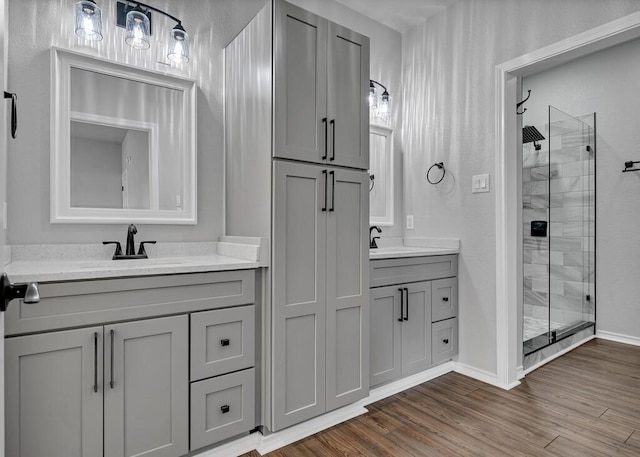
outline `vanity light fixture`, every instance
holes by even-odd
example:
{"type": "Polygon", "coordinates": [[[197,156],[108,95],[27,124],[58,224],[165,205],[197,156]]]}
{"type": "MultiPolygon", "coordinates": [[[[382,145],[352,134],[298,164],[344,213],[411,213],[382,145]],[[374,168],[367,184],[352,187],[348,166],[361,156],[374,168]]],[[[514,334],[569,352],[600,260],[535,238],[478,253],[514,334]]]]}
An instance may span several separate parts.
{"type": "Polygon", "coordinates": [[[386,87],[380,83],[374,80],[370,80],[369,91],[369,98],[370,110],[374,115],[375,117],[379,117],[387,119],[390,113],[390,95],[386,87]],[[379,101],[376,92],[375,84],[379,86],[383,89],[383,92],[379,99],[379,101]]]}
{"type": "MultiPolygon", "coordinates": [[[[181,20],[159,9],[141,2],[127,0],[126,2],[117,1],[116,6],[116,25],[126,28],[127,35],[125,40],[127,44],[138,49],[150,49],[150,37],[152,33],[151,11],[161,14],[176,22],[170,33],[167,59],[177,63],[188,63],[190,56],[190,43],[189,36],[182,25],[181,20]]],[[[75,12],[75,33],[86,40],[95,41],[102,41],[102,27],[101,10],[94,0],[81,0],[76,3],[75,12]]]]}
{"type": "Polygon", "coordinates": [[[102,27],[101,10],[94,0],[81,0],[76,3],[75,10],[75,32],[78,36],[90,41],[98,41],[102,40],[102,27]]]}
{"type": "Polygon", "coordinates": [[[170,32],[167,58],[172,61],[178,63],[185,63],[189,61],[190,55],[189,36],[181,23],[181,20],[161,10],[149,5],[135,1],[130,1],[122,2],[118,1],[116,13],[117,25],[121,27],[125,27],[127,31],[127,36],[126,41],[130,46],[141,49],[148,49],[150,46],[150,36],[152,32],[151,11],[161,14],[176,22],[176,24],[170,32]]]}

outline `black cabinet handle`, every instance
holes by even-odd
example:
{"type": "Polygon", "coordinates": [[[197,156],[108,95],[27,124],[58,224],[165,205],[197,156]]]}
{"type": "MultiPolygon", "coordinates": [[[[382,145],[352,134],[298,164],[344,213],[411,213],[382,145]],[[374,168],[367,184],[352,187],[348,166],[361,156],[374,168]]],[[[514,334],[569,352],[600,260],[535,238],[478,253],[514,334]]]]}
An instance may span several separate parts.
{"type": "Polygon", "coordinates": [[[443,343],[446,344],[450,343],[449,342],[449,339],[443,339],[443,343]]]}
{"type": "Polygon", "coordinates": [[[331,119],[330,123],[332,127],[332,151],[331,155],[330,160],[331,161],[335,160],[335,119],[331,119]]]}
{"type": "Polygon", "coordinates": [[[93,389],[96,394],[98,391],[98,333],[94,331],[94,385],[93,389]]]}
{"type": "Polygon", "coordinates": [[[398,321],[401,322],[403,321],[404,311],[404,297],[403,290],[404,289],[400,288],[398,290],[400,293],[401,302],[400,304],[400,308],[401,314],[399,319],[398,317],[398,321]]]}
{"type": "Polygon", "coordinates": [[[449,297],[442,297],[442,301],[447,302],[449,301],[449,297]]]}
{"type": "Polygon", "coordinates": [[[328,144],[328,129],[327,120],[328,120],[326,117],[322,119],[322,122],[324,126],[324,154],[322,158],[322,160],[326,160],[327,158],[328,144]]]}
{"type": "Polygon", "coordinates": [[[328,210],[332,212],[335,210],[335,171],[330,171],[330,173],[332,181],[331,203],[331,208],[328,210]]]}
{"type": "Polygon", "coordinates": [[[4,99],[11,99],[11,135],[14,140],[17,136],[17,94],[4,91],[4,99]]]}
{"type": "Polygon", "coordinates": [[[322,209],[323,212],[328,210],[327,209],[327,204],[328,198],[327,194],[328,190],[328,174],[327,170],[323,170],[322,173],[324,176],[324,205],[322,209]]]}
{"type": "Polygon", "coordinates": [[[221,342],[221,346],[229,346],[230,344],[230,340],[225,338],[226,339],[221,339],[220,344],[221,342]]]}
{"type": "Polygon", "coordinates": [[[110,360],[110,388],[113,389],[114,387],[114,336],[115,332],[112,328],[110,331],[110,340],[111,338],[110,345],[111,349],[110,360]]]}
{"type": "Polygon", "coordinates": [[[405,304],[406,310],[404,320],[407,321],[408,321],[408,308],[409,310],[408,303],[408,288],[403,288],[405,295],[405,304]]]}
{"type": "Polygon", "coordinates": [[[230,411],[230,407],[228,405],[225,405],[221,406],[221,412],[224,414],[229,412],[230,411]]]}

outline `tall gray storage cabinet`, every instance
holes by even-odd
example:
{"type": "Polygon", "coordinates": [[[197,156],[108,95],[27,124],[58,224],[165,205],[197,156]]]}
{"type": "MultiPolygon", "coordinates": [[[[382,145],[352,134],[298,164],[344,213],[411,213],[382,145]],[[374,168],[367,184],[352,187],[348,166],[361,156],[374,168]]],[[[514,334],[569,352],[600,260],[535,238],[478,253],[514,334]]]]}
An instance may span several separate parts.
{"type": "Polygon", "coordinates": [[[265,282],[267,292],[263,328],[265,350],[262,381],[262,424],[274,432],[366,397],[369,390],[368,314],[369,300],[368,233],[368,130],[369,38],[281,0],[270,2],[225,49],[226,234],[271,238],[271,261],[265,282]]]}

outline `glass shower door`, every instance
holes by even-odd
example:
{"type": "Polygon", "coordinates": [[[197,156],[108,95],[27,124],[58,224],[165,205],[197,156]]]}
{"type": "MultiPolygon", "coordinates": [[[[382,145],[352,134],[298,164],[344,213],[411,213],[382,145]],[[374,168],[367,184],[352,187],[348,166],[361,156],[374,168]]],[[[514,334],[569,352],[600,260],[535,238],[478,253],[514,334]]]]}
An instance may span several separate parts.
{"type": "Polygon", "coordinates": [[[537,126],[525,126],[523,130],[523,209],[524,235],[523,243],[524,279],[523,347],[525,356],[596,323],[595,321],[595,114],[577,118],[549,105],[547,122],[537,126]]]}
{"type": "Polygon", "coordinates": [[[549,141],[549,319],[551,343],[595,323],[595,135],[595,114],[577,118],[549,105],[548,137],[549,141]]]}

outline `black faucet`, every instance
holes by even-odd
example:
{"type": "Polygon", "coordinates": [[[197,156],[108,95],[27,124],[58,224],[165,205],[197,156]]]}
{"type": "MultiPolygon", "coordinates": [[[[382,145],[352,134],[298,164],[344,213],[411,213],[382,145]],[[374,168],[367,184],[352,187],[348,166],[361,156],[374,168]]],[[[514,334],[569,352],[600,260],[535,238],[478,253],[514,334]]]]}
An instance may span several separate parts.
{"type": "Polygon", "coordinates": [[[127,234],[126,247],[125,255],[130,256],[135,255],[135,248],[134,235],[137,234],[137,229],[135,225],[134,224],[130,224],[128,228],[127,234]]]}
{"type": "Polygon", "coordinates": [[[382,230],[377,226],[373,226],[371,227],[370,228],[370,249],[373,249],[378,248],[376,241],[376,240],[380,238],[381,237],[374,237],[372,238],[371,236],[374,229],[379,233],[382,233],[382,230]]]}
{"type": "Polygon", "coordinates": [[[125,253],[123,254],[120,242],[116,241],[103,241],[103,244],[115,244],[116,246],[115,252],[112,258],[113,260],[136,259],[147,259],[148,256],[144,246],[146,244],[156,244],[156,241],[143,241],[140,243],[138,253],[135,252],[135,246],[134,235],[137,234],[137,227],[133,224],[128,225],[125,253]]]}

